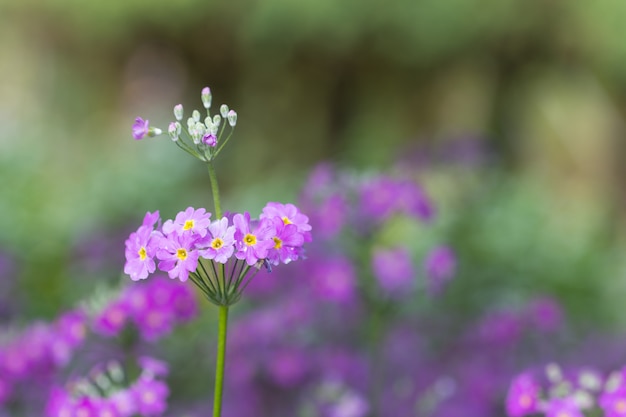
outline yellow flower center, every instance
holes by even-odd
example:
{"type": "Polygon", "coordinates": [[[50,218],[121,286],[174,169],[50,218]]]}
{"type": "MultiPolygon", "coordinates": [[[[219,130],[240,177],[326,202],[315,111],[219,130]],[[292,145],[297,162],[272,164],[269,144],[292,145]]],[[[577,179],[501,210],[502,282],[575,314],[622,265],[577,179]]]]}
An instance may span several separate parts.
{"type": "Polygon", "coordinates": [[[186,249],[182,248],[181,248],[177,250],[176,255],[181,261],[187,260],[186,259],[188,254],[187,253],[186,249]]]}
{"type": "Polygon", "coordinates": [[[194,226],[194,220],[188,220],[184,223],[183,230],[189,230],[193,228],[194,226]]]}
{"type": "Polygon", "coordinates": [[[282,240],[277,237],[273,237],[273,239],[275,243],[274,248],[276,249],[280,249],[282,246],[282,240]]]}
{"type": "Polygon", "coordinates": [[[257,243],[257,239],[255,235],[249,233],[245,235],[244,239],[244,243],[249,246],[255,245],[257,243]]]}
{"type": "Polygon", "coordinates": [[[143,261],[145,260],[147,256],[147,252],[145,248],[145,247],[142,246],[139,250],[138,253],[141,261],[143,261]]]}
{"type": "Polygon", "coordinates": [[[216,250],[221,248],[224,244],[223,240],[219,238],[215,238],[211,243],[211,247],[216,250]]]}
{"type": "Polygon", "coordinates": [[[292,222],[285,216],[281,218],[283,219],[282,220],[285,225],[292,224],[292,222]]]}

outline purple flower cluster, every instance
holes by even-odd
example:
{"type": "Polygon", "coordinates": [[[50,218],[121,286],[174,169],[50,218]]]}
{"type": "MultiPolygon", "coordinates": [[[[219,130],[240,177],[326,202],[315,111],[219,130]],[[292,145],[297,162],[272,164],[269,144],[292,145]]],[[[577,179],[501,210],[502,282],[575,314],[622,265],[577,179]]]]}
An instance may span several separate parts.
{"type": "Polygon", "coordinates": [[[87,329],[86,315],[81,311],[77,310],[65,313],[52,323],[39,322],[32,325],[8,339],[0,342],[0,405],[11,398],[11,393],[21,386],[30,386],[34,383],[40,383],[49,379],[59,369],[65,367],[76,350],[83,345],[87,329]]]}
{"type": "Polygon", "coordinates": [[[153,277],[155,278],[141,285],[129,286],[123,290],[119,296],[109,301],[95,316],[92,321],[94,331],[104,336],[116,336],[129,322],[134,324],[143,340],[153,341],[170,333],[176,324],[187,322],[196,316],[198,307],[193,292],[186,286],[179,283],[170,281],[163,277],[153,277]]]}
{"type": "Polygon", "coordinates": [[[264,265],[270,270],[270,265],[287,264],[302,257],[303,244],[311,240],[311,227],[306,216],[294,205],[270,202],[263,209],[258,220],[251,220],[249,213],[238,214],[211,221],[211,213],[190,207],[176,215],[175,219],[166,220],[159,228],[159,212],[147,213],[142,224],[126,241],[126,262],[124,270],[134,281],[145,279],[157,269],[168,273],[169,277],[184,282],[189,278],[216,304],[231,303],[237,300],[241,291],[247,284],[246,275],[253,265],[257,270],[264,265]]]}
{"type": "Polygon", "coordinates": [[[129,385],[125,383],[127,379],[121,366],[113,361],[104,366],[98,366],[89,373],[90,377],[73,380],[64,387],[56,387],[51,392],[46,409],[46,416],[51,417],[67,416],[88,417],[122,417],[141,416],[145,417],[160,416],[166,411],[169,387],[160,379],[168,375],[168,366],[164,363],[147,357],[143,357],[138,359],[141,372],[138,378],[129,385]]]}
{"type": "Polygon", "coordinates": [[[522,417],[532,415],[544,415],[548,417],[582,417],[586,415],[603,415],[607,417],[621,417],[626,416],[626,368],[619,369],[605,375],[598,371],[590,368],[566,372],[559,366],[555,364],[550,364],[545,367],[545,375],[539,375],[531,371],[527,371],[515,377],[511,383],[506,400],[506,409],[509,417],[522,417]]]}
{"type": "Polygon", "coordinates": [[[386,174],[363,176],[357,176],[344,173],[325,163],[319,165],[312,171],[301,195],[301,204],[311,215],[311,223],[315,228],[318,242],[309,251],[310,258],[318,257],[325,260],[312,268],[312,273],[319,278],[314,280],[314,289],[322,296],[344,302],[354,298],[354,293],[359,285],[355,276],[356,266],[365,257],[369,258],[362,267],[370,271],[379,292],[394,299],[404,296],[419,288],[427,288],[432,295],[438,295],[456,273],[456,257],[452,248],[441,245],[424,252],[415,245],[416,241],[409,236],[383,240],[379,238],[389,224],[399,219],[407,224],[428,223],[435,219],[435,210],[432,203],[421,186],[409,176],[393,176],[386,174]],[[416,264],[415,257],[423,257],[423,267],[416,264]],[[349,258],[343,257],[342,252],[350,254],[349,258]],[[336,241],[341,241],[342,245],[338,249],[336,241]],[[426,282],[418,285],[420,278],[426,282]]]}

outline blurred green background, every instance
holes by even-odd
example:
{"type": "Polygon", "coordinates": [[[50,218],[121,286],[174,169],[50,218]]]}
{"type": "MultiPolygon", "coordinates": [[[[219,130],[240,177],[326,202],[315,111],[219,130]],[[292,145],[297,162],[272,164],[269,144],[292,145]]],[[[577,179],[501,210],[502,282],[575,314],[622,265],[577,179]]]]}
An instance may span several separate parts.
{"type": "Polygon", "coordinates": [[[18,305],[13,317],[51,317],[89,294],[98,286],[118,282],[123,264],[123,241],[147,211],[159,209],[165,219],[188,206],[212,206],[205,169],[162,137],[135,142],[129,133],[134,118],[139,115],[164,128],[172,118],[172,105],[183,102],[187,111],[201,106],[199,92],[206,84],[213,90],[214,106],[226,103],[240,114],[235,136],[216,164],[227,209],[258,211],[266,201],[295,200],[310,168],[325,159],[356,170],[387,170],[409,149],[443,149],[469,137],[485,152],[480,163],[467,167],[430,160],[418,175],[443,212],[437,232],[459,251],[462,269],[445,302],[459,308],[506,302],[522,293],[548,293],[558,297],[572,316],[597,325],[626,325],[621,307],[626,289],[624,271],[624,116],[626,108],[626,43],[623,38],[626,4],[619,0],[584,2],[557,0],[428,0],[380,2],[367,0],[163,1],[3,0],[0,6],[0,249],[18,265],[5,279],[18,305]]]}

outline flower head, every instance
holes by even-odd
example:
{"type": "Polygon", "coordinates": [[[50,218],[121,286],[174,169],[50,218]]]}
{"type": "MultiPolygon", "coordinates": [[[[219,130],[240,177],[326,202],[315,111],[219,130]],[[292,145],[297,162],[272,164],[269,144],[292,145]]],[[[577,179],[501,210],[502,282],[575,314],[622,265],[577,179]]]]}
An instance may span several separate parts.
{"type": "Polygon", "coordinates": [[[267,256],[269,262],[275,265],[282,263],[286,264],[292,261],[297,260],[299,255],[298,250],[304,243],[304,235],[299,232],[297,226],[291,223],[286,223],[279,217],[274,217],[272,220],[274,227],[276,231],[276,235],[272,238],[274,242],[273,247],[269,249],[267,256]]]}
{"type": "Polygon", "coordinates": [[[221,219],[213,222],[209,227],[209,235],[200,243],[198,243],[198,247],[206,249],[200,251],[201,256],[208,259],[213,259],[217,262],[225,264],[232,255],[235,249],[234,245],[235,241],[234,235],[236,230],[234,226],[229,226],[228,218],[224,217],[221,219]]]}
{"type": "Polygon", "coordinates": [[[157,257],[160,261],[158,265],[159,269],[168,272],[169,277],[173,279],[177,278],[184,283],[188,278],[189,273],[195,271],[197,267],[199,254],[194,245],[196,239],[191,233],[185,233],[179,234],[174,230],[170,235],[163,239],[157,252],[157,257]]]}
{"type": "Polygon", "coordinates": [[[283,222],[285,224],[293,224],[297,227],[297,231],[303,235],[305,241],[311,241],[311,234],[310,236],[311,227],[308,216],[302,214],[296,206],[292,204],[284,204],[276,202],[269,202],[263,209],[259,219],[279,217],[283,222]]]}
{"type": "Polygon", "coordinates": [[[164,223],[162,229],[164,234],[168,235],[174,232],[180,235],[187,233],[194,233],[203,238],[207,233],[207,229],[210,224],[211,213],[206,212],[204,208],[196,209],[189,207],[183,212],[178,213],[174,221],[168,220],[164,223]]]}
{"type": "Polygon", "coordinates": [[[251,224],[249,212],[242,214],[236,214],[233,218],[233,222],[236,228],[235,236],[237,252],[235,255],[238,259],[245,259],[248,265],[254,265],[257,261],[267,258],[267,253],[275,244],[273,238],[276,234],[276,230],[273,222],[269,219],[264,219],[257,223],[256,227],[251,224]]]}
{"type": "Polygon", "coordinates": [[[126,262],[124,268],[124,272],[130,276],[132,280],[139,280],[147,278],[149,274],[154,272],[156,267],[154,260],[160,237],[160,233],[153,230],[154,225],[157,221],[160,213],[157,211],[153,213],[148,212],[144,218],[143,223],[136,232],[132,233],[125,242],[126,248],[125,252],[126,262]]]}
{"type": "Polygon", "coordinates": [[[538,411],[538,404],[539,386],[529,374],[521,374],[514,379],[507,395],[506,404],[507,414],[511,417],[522,417],[534,413],[538,411]]]}
{"type": "Polygon", "coordinates": [[[140,117],[137,117],[132,127],[132,132],[133,138],[137,140],[141,140],[149,134],[149,120],[145,120],[140,117]]]}

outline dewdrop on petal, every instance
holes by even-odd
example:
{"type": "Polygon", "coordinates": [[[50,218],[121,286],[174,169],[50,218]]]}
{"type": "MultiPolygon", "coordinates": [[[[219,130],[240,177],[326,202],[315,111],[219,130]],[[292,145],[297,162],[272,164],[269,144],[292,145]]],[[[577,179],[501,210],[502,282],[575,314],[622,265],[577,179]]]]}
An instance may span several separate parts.
{"type": "Polygon", "coordinates": [[[202,90],[201,94],[201,98],[203,105],[205,109],[209,109],[211,105],[212,100],[212,96],[211,91],[209,87],[204,87],[202,90]]]}
{"type": "Polygon", "coordinates": [[[222,104],[220,107],[220,113],[223,118],[226,118],[228,114],[229,110],[229,108],[226,104],[222,104]]]}
{"type": "Polygon", "coordinates": [[[183,117],[183,108],[182,104],[178,104],[174,106],[174,108],[173,112],[175,117],[177,121],[181,121],[183,117]]]}
{"type": "Polygon", "coordinates": [[[237,114],[234,110],[230,110],[227,115],[228,121],[230,126],[233,127],[236,125],[237,119],[237,114]]]}

